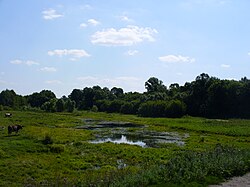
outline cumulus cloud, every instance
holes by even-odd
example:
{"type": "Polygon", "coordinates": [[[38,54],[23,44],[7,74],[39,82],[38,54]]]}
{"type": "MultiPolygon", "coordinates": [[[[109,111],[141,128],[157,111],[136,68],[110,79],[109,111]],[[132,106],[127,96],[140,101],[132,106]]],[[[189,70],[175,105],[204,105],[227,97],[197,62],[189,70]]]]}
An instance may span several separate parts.
{"type": "Polygon", "coordinates": [[[42,12],[43,16],[44,19],[47,20],[51,20],[56,19],[62,17],[63,17],[63,15],[58,13],[57,13],[55,9],[50,8],[50,9],[45,10],[42,12]]]}
{"type": "Polygon", "coordinates": [[[80,26],[82,28],[84,28],[88,26],[86,23],[81,23],[80,26]]]}
{"type": "Polygon", "coordinates": [[[136,50],[130,50],[126,52],[126,55],[133,56],[137,54],[139,52],[136,50]]]}
{"type": "Polygon", "coordinates": [[[12,64],[22,64],[24,62],[20,60],[13,60],[9,62],[12,64]]]}
{"type": "Polygon", "coordinates": [[[91,55],[89,54],[84,50],[80,49],[55,49],[57,50],[49,51],[48,50],[48,55],[51,56],[57,56],[61,57],[66,56],[70,56],[71,58],[69,59],[74,60],[76,60],[84,57],[88,57],[91,55]]]}
{"type": "Polygon", "coordinates": [[[45,10],[42,12],[43,16],[44,19],[47,20],[53,20],[58,18],[63,17],[63,15],[56,12],[58,11],[55,10],[50,8],[50,9],[45,10]]]}
{"type": "Polygon", "coordinates": [[[230,68],[231,66],[227,64],[221,64],[221,67],[224,68],[230,68]]]}
{"type": "Polygon", "coordinates": [[[124,16],[120,16],[121,21],[128,22],[133,22],[135,20],[128,18],[130,17],[126,16],[122,15],[124,16]]]}
{"type": "Polygon", "coordinates": [[[93,87],[91,86],[98,85],[102,87],[109,87],[107,88],[119,87],[123,88],[126,91],[144,91],[143,84],[144,83],[142,79],[135,77],[125,77],[127,76],[119,77],[103,77],[89,76],[85,76],[83,77],[78,77],[77,80],[81,82],[81,87],[82,85],[82,81],[84,84],[84,86],[93,87]]]}
{"type": "Polygon", "coordinates": [[[11,64],[16,64],[17,65],[22,64],[30,66],[35,65],[39,65],[39,63],[31,60],[24,61],[22,60],[17,59],[15,60],[10,61],[11,64]]]}
{"type": "Polygon", "coordinates": [[[87,20],[87,23],[81,23],[80,26],[81,28],[85,28],[90,25],[92,26],[96,26],[102,23],[100,23],[100,22],[94,19],[91,19],[87,20]]]}
{"type": "Polygon", "coordinates": [[[119,29],[119,30],[113,28],[103,29],[105,30],[95,32],[92,36],[91,42],[94,44],[102,45],[107,46],[129,46],[142,42],[146,40],[151,42],[155,41],[154,37],[152,36],[157,33],[158,33],[156,29],[148,28],[150,27],[142,28],[141,28],[137,26],[127,26],[127,27],[119,29]]]}
{"type": "Polygon", "coordinates": [[[172,63],[190,63],[195,62],[195,59],[187,56],[175,55],[168,55],[164,56],[158,57],[159,60],[163,62],[172,63]]]}
{"type": "Polygon", "coordinates": [[[96,26],[100,24],[100,22],[94,19],[90,19],[86,22],[89,22],[87,23],[93,26],[96,26]]]}
{"type": "Polygon", "coordinates": [[[58,70],[56,68],[52,67],[44,67],[40,69],[41,71],[46,72],[56,72],[58,70]]]}

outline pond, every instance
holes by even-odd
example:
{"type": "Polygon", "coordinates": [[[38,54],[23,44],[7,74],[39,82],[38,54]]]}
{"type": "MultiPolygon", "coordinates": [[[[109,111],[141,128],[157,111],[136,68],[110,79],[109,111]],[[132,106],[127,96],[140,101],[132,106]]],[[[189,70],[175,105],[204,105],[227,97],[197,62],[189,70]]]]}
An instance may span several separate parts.
{"type": "Polygon", "coordinates": [[[146,143],[142,141],[131,140],[125,135],[116,135],[118,136],[107,138],[102,138],[95,140],[89,142],[92,143],[101,143],[110,142],[118,144],[120,144],[125,143],[123,144],[137,145],[141,147],[146,147],[146,143]]]}
{"type": "Polygon", "coordinates": [[[87,119],[83,119],[84,125],[75,127],[79,129],[84,129],[94,131],[95,139],[88,142],[96,144],[109,142],[117,144],[126,144],[139,146],[144,148],[155,147],[159,147],[163,144],[169,143],[178,145],[179,146],[183,146],[185,143],[184,139],[190,136],[187,134],[180,134],[177,132],[160,132],[149,130],[146,125],[139,125],[127,122],[106,121],[87,119]]]}

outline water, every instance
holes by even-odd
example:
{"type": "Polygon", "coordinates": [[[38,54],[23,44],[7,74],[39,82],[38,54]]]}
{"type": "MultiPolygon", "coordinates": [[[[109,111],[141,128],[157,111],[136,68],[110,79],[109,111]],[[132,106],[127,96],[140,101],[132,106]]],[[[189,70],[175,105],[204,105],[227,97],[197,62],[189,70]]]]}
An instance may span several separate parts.
{"type": "Polygon", "coordinates": [[[175,144],[182,147],[185,143],[183,139],[189,138],[189,134],[180,135],[179,133],[175,132],[159,132],[148,130],[147,126],[134,124],[128,122],[116,121],[107,121],[88,119],[83,119],[84,125],[75,127],[79,129],[84,129],[94,131],[96,139],[89,142],[95,144],[109,142],[117,144],[126,144],[138,146],[145,148],[152,147],[160,147],[164,144],[175,144]]]}
{"type": "Polygon", "coordinates": [[[118,144],[123,144],[121,143],[132,145],[136,145],[142,147],[147,147],[146,143],[142,141],[137,141],[129,140],[126,135],[121,135],[120,137],[108,138],[104,138],[92,141],[90,142],[93,143],[101,143],[110,142],[118,144]]]}

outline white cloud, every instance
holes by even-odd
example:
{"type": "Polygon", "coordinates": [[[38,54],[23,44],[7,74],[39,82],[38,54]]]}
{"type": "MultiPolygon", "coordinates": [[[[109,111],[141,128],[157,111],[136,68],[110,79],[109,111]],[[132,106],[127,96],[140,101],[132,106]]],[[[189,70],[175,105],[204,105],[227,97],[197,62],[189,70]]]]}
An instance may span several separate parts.
{"type": "Polygon", "coordinates": [[[62,82],[58,80],[49,80],[44,82],[47,84],[62,84],[62,82]]]}
{"type": "Polygon", "coordinates": [[[224,68],[230,68],[231,66],[227,64],[221,64],[221,67],[224,68]]]}
{"type": "Polygon", "coordinates": [[[88,57],[91,55],[89,54],[84,50],[80,49],[55,49],[57,50],[49,51],[48,50],[48,55],[51,56],[57,56],[61,57],[66,56],[70,56],[71,58],[69,59],[74,60],[75,60],[79,59],[83,57],[88,57]]]}
{"type": "Polygon", "coordinates": [[[52,67],[44,67],[40,69],[41,71],[48,72],[56,72],[58,70],[56,68],[52,67]]]}
{"type": "Polygon", "coordinates": [[[56,12],[56,10],[50,8],[50,9],[45,10],[42,12],[43,16],[44,19],[47,20],[51,20],[56,19],[62,17],[63,17],[63,15],[56,12]]]}
{"type": "Polygon", "coordinates": [[[126,52],[126,55],[133,56],[139,53],[137,50],[130,50],[126,52]]]}
{"type": "Polygon", "coordinates": [[[11,64],[17,64],[15,65],[24,64],[30,66],[35,65],[39,65],[39,63],[31,60],[24,61],[18,59],[10,61],[11,64]]]}
{"type": "Polygon", "coordinates": [[[124,89],[124,91],[138,91],[143,92],[144,90],[144,86],[143,88],[144,82],[142,79],[135,77],[125,77],[127,76],[121,77],[99,77],[89,76],[85,76],[83,77],[79,77],[76,79],[82,83],[80,83],[81,87],[82,85],[90,87],[97,85],[101,86],[102,87],[107,87],[111,89],[111,88],[116,87],[120,87],[124,89]]]}
{"type": "Polygon", "coordinates": [[[195,59],[187,56],[175,55],[168,55],[164,56],[158,57],[159,60],[163,62],[172,63],[190,63],[195,62],[195,59]]]}
{"type": "Polygon", "coordinates": [[[20,64],[24,63],[20,60],[13,60],[9,62],[12,64],[20,64]]]}
{"type": "Polygon", "coordinates": [[[152,36],[157,33],[158,33],[156,29],[148,28],[150,27],[142,28],[141,28],[137,26],[127,26],[127,27],[117,30],[113,28],[109,28],[101,31],[98,31],[92,35],[92,40],[90,41],[94,44],[97,44],[107,46],[129,46],[142,42],[146,40],[151,42],[155,41],[154,37],[152,36]]]}
{"type": "Polygon", "coordinates": [[[85,28],[89,25],[94,26],[96,26],[100,24],[100,22],[94,19],[90,19],[86,22],[88,23],[81,23],[80,26],[81,28],[85,28]]]}
{"type": "Polygon", "coordinates": [[[250,57],[250,52],[248,54],[250,57]]]}
{"type": "Polygon", "coordinates": [[[29,66],[34,65],[39,65],[39,63],[31,60],[29,60],[25,62],[24,63],[29,66]]]}
{"type": "Polygon", "coordinates": [[[86,23],[81,23],[80,26],[82,28],[84,28],[88,26],[86,23]]]}
{"type": "Polygon", "coordinates": [[[134,22],[134,20],[129,18],[130,17],[126,16],[122,15],[124,16],[120,16],[121,21],[128,22],[134,22]]]}
{"type": "Polygon", "coordinates": [[[89,22],[87,23],[93,26],[96,26],[100,24],[100,22],[94,19],[90,19],[86,22],[89,22]]]}

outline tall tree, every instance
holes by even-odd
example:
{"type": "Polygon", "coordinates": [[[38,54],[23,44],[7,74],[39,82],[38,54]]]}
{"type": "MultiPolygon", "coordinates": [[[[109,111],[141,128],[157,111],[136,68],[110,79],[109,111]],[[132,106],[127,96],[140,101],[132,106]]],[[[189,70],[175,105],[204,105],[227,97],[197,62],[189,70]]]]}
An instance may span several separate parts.
{"type": "Polygon", "coordinates": [[[166,92],[167,88],[163,83],[162,81],[155,77],[152,77],[148,79],[145,83],[145,87],[148,93],[161,92],[166,92]]]}
{"type": "Polygon", "coordinates": [[[48,90],[43,90],[39,93],[36,92],[28,96],[28,103],[33,107],[40,107],[46,102],[50,101],[52,99],[56,99],[56,97],[54,93],[52,91],[48,90]]]}
{"type": "Polygon", "coordinates": [[[82,108],[81,107],[82,102],[84,97],[83,92],[82,90],[78,89],[74,89],[68,97],[73,101],[75,102],[77,110],[78,109],[82,108]]]}

